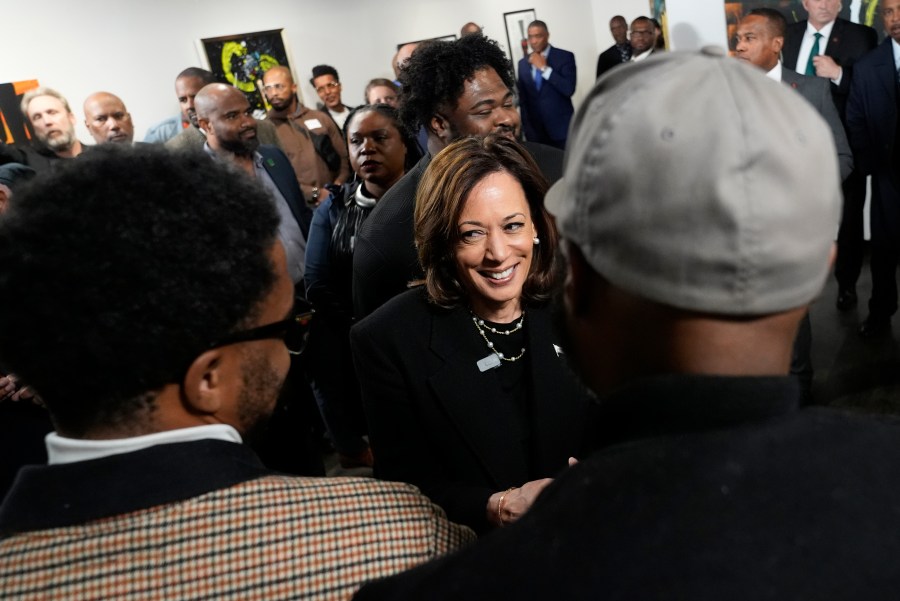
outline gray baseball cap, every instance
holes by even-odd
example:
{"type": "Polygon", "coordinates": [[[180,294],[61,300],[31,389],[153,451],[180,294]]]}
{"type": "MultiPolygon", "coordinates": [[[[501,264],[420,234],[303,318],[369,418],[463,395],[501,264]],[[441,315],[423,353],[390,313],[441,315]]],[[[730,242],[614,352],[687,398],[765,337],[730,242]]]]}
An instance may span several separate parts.
{"type": "Polygon", "coordinates": [[[576,245],[596,272],[620,288],[668,306],[723,315],[765,315],[805,305],[819,295],[829,271],[830,250],[838,227],[842,199],[836,151],[829,127],[810,104],[795,91],[766,77],[759,69],[730,58],[720,48],[706,48],[701,51],[664,53],[611,71],[598,82],[573,119],[563,176],[548,192],[545,205],[556,218],[561,235],[576,245]]]}

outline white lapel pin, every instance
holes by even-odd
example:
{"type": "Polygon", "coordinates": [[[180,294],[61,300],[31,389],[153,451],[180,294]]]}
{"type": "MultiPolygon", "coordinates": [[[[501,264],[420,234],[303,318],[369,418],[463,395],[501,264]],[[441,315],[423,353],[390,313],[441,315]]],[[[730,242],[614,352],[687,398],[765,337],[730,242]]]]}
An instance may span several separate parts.
{"type": "Polygon", "coordinates": [[[559,346],[553,343],[553,347],[558,357],[561,357],[564,353],[563,349],[559,346]]]}

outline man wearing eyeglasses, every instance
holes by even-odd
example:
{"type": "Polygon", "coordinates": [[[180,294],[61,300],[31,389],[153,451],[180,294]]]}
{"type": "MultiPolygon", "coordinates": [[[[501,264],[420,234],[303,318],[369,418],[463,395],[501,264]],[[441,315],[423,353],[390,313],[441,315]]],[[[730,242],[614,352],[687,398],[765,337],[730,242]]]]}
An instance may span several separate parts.
{"type": "Polygon", "coordinates": [[[629,42],[632,48],[631,62],[637,62],[647,59],[654,51],[656,42],[654,25],[650,19],[641,15],[632,21],[629,33],[629,42]]]}
{"type": "Polygon", "coordinates": [[[273,108],[268,111],[267,119],[274,124],[281,144],[291,162],[304,195],[314,206],[319,204],[329,195],[326,184],[341,185],[351,177],[345,141],[335,123],[323,112],[309,108],[301,103],[297,94],[297,87],[289,68],[277,65],[265,72],[263,79],[265,95],[273,108]]]}
{"type": "Polygon", "coordinates": [[[337,125],[339,129],[343,130],[344,125],[353,107],[343,104],[341,95],[342,89],[337,70],[330,65],[318,65],[313,67],[310,82],[323,102],[318,105],[319,110],[326,110],[337,125]]]}
{"type": "Polygon", "coordinates": [[[447,522],[442,511],[409,485],[358,478],[295,478],[269,471],[244,443],[270,414],[302,333],[293,315],[294,289],[277,235],[278,214],[262,188],[199,153],[175,155],[155,146],[104,145],[80,159],[76,168],[63,168],[25,190],[0,227],[0,364],[20,374],[42,396],[57,429],[47,437],[49,464],[23,468],[0,510],[0,598],[249,599],[348,598],[363,582],[398,572],[473,540],[470,530],[447,522]]]}

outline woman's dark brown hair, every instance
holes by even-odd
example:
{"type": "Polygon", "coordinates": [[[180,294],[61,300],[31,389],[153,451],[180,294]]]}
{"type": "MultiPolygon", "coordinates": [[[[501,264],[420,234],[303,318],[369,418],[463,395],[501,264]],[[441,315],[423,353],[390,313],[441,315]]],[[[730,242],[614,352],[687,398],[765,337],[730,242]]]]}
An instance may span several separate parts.
{"type": "Polygon", "coordinates": [[[466,202],[473,188],[490,173],[505,172],[514,177],[523,188],[540,243],[534,247],[531,269],[523,286],[522,299],[524,303],[544,302],[549,299],[557,274],[554,268],[554,259],[558,238],[552,219],[542,204],[548,184],[528,151],[520,144],[503,136],[493,134],[483,138],[464,138],[451,143],[430,162],[417,190],[415,216],[415,238],[420,262],[425,272],[426,289],[432,301],[439,306],[451,308],[463,303],[467,293],[458,278],[455,257],[460,240],[458,223],[466,202]]]}

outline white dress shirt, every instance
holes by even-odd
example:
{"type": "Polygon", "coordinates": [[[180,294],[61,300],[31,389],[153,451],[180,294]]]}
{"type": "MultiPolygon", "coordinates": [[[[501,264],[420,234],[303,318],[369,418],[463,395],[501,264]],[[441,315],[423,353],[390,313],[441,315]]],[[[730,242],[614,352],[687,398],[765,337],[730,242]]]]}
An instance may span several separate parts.
{"type": "MultiPolygon", "coordinates": [[[[822,36],[819,42],[819,56],[824,55],[835,21],[833,21],[823,26],[818,32],[808,21],[806,30],[799,51],[795,71],[799,74],[805,75],[810,56],[815,40],[815,33],[820,33],[822,36]]],[[[830,80],[836,85],[840,85],[844,71],[841,68],[841,73],[838,78],[830,80]]]]}

